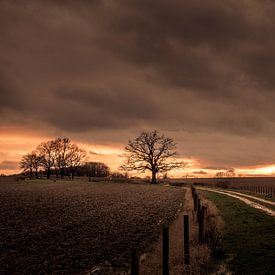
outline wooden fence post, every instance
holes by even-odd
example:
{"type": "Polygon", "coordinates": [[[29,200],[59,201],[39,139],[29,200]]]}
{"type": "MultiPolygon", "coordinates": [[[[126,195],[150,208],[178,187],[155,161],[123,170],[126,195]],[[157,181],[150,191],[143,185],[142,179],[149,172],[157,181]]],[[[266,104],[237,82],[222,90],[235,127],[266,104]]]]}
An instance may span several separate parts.
{"type": "Polygon", "coordinates": [[[199,222],[199,218],[201,209],[201,201],[198,197],[197,204],[197,219],[199,222]]]}
{"type": "Polygon", "coordinates": [[[197,211],[198,199],[198,197],[196,193],[195,192],[194,199],[194,211],[197,211]]]}
{"type": "Polygon", "coordinates": [[[204,222],[205,208],[203,205],[200,209],[199,214],[199,220],[198,218],[199,226],[199,242],[200,244],[204,243],[204,222]]]}
{"type": "Polygon", "coordinates": [[[189,234],[189,217],[188,215],[184,215],[184,263],[187,265],[191,264],[190,263],[190,251],[189,234]]]}
{"type": "Polygon", "coordinates": [[[131,275],[139,275],[139,259],[138,254],[136,249],[134,249],[132,250],[131,261],[131,275]]]}
{"type": "Polygon", "coordinates": [[[164,227],[163,230],[163,250],[162,248],[163,252],[162,259],[163,275],[169,275],[169,227],[164,227]]]}

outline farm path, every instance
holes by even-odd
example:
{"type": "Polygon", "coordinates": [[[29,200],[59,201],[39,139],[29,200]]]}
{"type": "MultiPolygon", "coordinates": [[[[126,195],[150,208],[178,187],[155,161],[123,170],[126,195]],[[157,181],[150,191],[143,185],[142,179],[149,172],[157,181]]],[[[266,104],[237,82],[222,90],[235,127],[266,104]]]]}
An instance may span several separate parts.
{"type": "Polygon", "coordinates": [[[275,206],[275,202],[273,201],[267,200],[254,196],[249,195],[247,194],[241,193],[234,191],[226,190],[225,192],[229,193],[234,194],[245,197],[250,198],[257,201],[267,204],[269,204],[275,206]]]}
{"type": "Polygon", "coordinates": [[[262,211],[271,216],[275,217],[275,211],[261,204],[260,203],[260,202],[267,203],[271,205],[274,205],[274,202],[272,202],[256,197],[232,191],[223,191],[211,188],[200,187],[196,187],[200,190],[203,190],[218,193],[229,196],[235,198],[236,198],[245,203],[251,207],[262,210],[262,211]],[[259,202],[256,202],[249,199],[251,199],[255,200],[259,202]]]}

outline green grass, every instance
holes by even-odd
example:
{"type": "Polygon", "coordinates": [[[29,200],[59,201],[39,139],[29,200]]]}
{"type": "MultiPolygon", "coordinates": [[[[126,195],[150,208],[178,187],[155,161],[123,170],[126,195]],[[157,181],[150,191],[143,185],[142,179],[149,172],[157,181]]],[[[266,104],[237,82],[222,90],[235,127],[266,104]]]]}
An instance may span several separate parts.
{"type": "Polygon", "coordinates": [[[233,258],[229,262],[229,269],[237,274],[275,274],[275,218],[271,217],[256,209],[254,209],[246,205],[242,202],[224,195],[218,194],[212,192],[202,191],[203,195],[208,199],[215,203],[220,212],[225,224],[223,243],[224,254],[229,258],[233,258]]]}

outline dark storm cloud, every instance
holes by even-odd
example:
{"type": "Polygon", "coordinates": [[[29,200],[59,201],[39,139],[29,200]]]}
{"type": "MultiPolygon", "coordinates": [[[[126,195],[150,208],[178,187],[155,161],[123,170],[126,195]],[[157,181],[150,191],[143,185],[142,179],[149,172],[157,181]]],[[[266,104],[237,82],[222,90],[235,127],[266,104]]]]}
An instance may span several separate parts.
{"type": "Polygon", "coordinates": [[[18,168],[18,162],[14,161],[11,161],[5,160],[1,162],[0,163],[0,170],[13,170],[18,168]]]}
{"type": "Polygon", "coordinates": [[[106,37],[104,32],[100,38],[101,45],[135,65],[152,68],[155,75],[155,81],[160,82],[165,81],[170,87],[176,85],[196,91],[202,95],[217,96],[229,96],[232,92],[235,96],[234,85],[239,85],[245,82],[244,78],[258,82],[267,83],[272,81],[271,73],[265,74],[274,65],[273,58],[268,60],[267,68],[261,70],[263,63],[274,47],[274,39],[270,34],[274,33],[274,22],[267,22],[266,16],[271,15],[270,11],[274,9],[274,3],[266,1],[259,6],[260,1],[202,1],[164,1],[129,1],[120,5],[115,5],[107,15],[107,26],[111,30],[106,37]],[[266,52],[266,44],[261,44],[264,40],[271,48],[266,52]],[[249,49],[251,45],[255,45],[254,49],[249,49]],[[112,43],[108,43],[111,37],[112,43]],[[261,69],[260,74],[256,72],[261,69]]]}
{"type": "Polygon", "coordinates": [[[136,65],[152,67],[157,74],[169,82],[169,85],[177,85],[182,87],[195,89],[205,93],[218,94],[227,90],[237,72],[224,64],[230,59],[225,52],[241,40],[245,39],[251,26],[245,19],[243,10],[231,1],[222,4],[221,1],[173,1],[173,3],[164,0],[159,2],[149,1],[130,1],[114,7],[110,13],[107,23],[112,32],[110,32],[112,43],[108,43],[110,36],[102,35],[102,46],[107,48],[136,65]]]}
{"type": "Polygon", "coordinates": [[[51,113],[47,114],[45,119],[55,126],[72,132],[77,131],[82,131],[94,129],[122,129],[129,126],[133,127],[135,126],[139,127],[138,121],[154,120],[158,111],[155,103],[152,99],[145,97],[141,94],[137,93],[133,90],[129,93],[122,88],[115,87],[109,88],[93,87],[81,87],[69,88],[63,87],[54,92],[55,103],[51,107],[51,113]]]}
{"type": "Polygon", "coordinates": [[[95,108],[101,110],[104,112],[108,111],[108,113],[118,117],[118,118],[122,120],[126,113],[128,118],[133,118],[138,117],[146,119],[150,119],[154,118],[157,111],[156,107],[153,101],[146,98],[141,93],[137,93],[134,91],[129,92],[129,91],[122,88],[118,89],[117,87],[111,88],[91,87],[89,88],[77,87],[74,89],[68,89],[64,88],[59,90],[56,92],[57,100],[61,100],[77,102],[81,104],[85,105],[91,108],[95,108]]]}
{"type": "Polygon", "coordinates": [[[158,128],[177,138],[181,154],[193,155],[209,162],[205,166],[233,166],[242,162],[252,164],[273,159],[267,149],[275,135],[274,124],[275,81],[273,75],[275,68],[275,16],[275,2],[267,0],[220,1],[216,0],[201,1],[197,0],[150,1],[146,0],[114,1],[0,1],[0,105],[1,123],[15,123],[17,115],[19,121],[39,121],[47,133],[53,129],[54,133],[77,133],[85,139],[91,132],[94,140],[113,140],[124,143],[129,137],[127,133],[138,133],[144,129],[158,128]],[[184,136],[193,135],[188,142],[188,149],[184,148],[184,136]],[[270,141],[259,143],[263,136],[270,141]],[[214,151],[218,148],[222,150],[223,156],[214,151]],[[210,149],[200,148],[199,143],[210,149]]]}
{"type": "Polygon", "coordinates": [[[12,79],[9,79],[1,70],[0,72],[0,107],[3,108],[7,107],[20,108],[21,106],[21,100],[18,100],[20,96],[20,92],[19,94],[18,89],[12,82],[12,79]]]}

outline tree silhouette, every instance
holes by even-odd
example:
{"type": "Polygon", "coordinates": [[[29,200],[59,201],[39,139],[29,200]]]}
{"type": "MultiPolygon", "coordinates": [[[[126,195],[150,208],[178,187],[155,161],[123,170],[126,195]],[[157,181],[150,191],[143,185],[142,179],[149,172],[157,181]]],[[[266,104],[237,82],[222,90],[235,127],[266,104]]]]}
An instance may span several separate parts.
{"type": "Polygon", "coordinates": [[[124,152],[125,161],[121,168],[126,171],[130,171],[134,170],[142,172],[145,172],[146,170],[150,171],[152,175],[151,179],[151,183],[154,184],[157,182],[157,173],[165,172],[185,166],[185,163],[177,161],[173,158],[176,154],[175,150],[175,144],[171,138],[166,137],[155,130],[151,132],[145,132],[141,133],[138,137],[133,140],[129,140],[124,152]]]}
{"type": "Polygon", "coordinates": [[[85,167],[86,174],[89,178],[89,181],[91,181],[91,178],[94,177],[105,177],[109,176],[110,172],[110,168],[105,164],[100,162],[86,162],[84,167],[85,167]]]}
{"type": "Polygon", "coordinates": [[[23,156],[21,161],[20,164],[20,168],[23,169],[24,172],[28,172],[31,179],[33,176],[34,173],[35,175],[35,177],[38,178],[38,169],[41,164],[41,157],[36,153],[38,152],[34,151],[30,153],[23,156]]]}
{"type": "Polygon", "coordinates": [[[55,160],[54,151],[55,153],[55,144],[53,140],[49,140],[51,141],[42,142],[37,148],[37,152],[38,151],[41,158],[41,164],[42,166],[45,170],[47,174],[47,178],[50,179],[51,169],[53,167],[55,160]]]}
{"type": "Polygon", "coordinates": [[[86,151],[80,148],[75,144],[71,144],[70,148],[69,146],[69,151],[67,160],[67,164],[70,172],[72,176],[72,179],[74,179],[74,177],[77,167],[81,165],[86,156],[86,151]]]}
{"type": "Polygon", "coordinates": [[[65,170],[69,165],[69,158],[72,157],[72,153],[71,148],[73,144],[71,142],[69,138],[58,138],[53,141],[54,145],[54,152],[55,158],[54,156],[56,166],[57,166],[62,180],[64,178],[65,170]]]}

